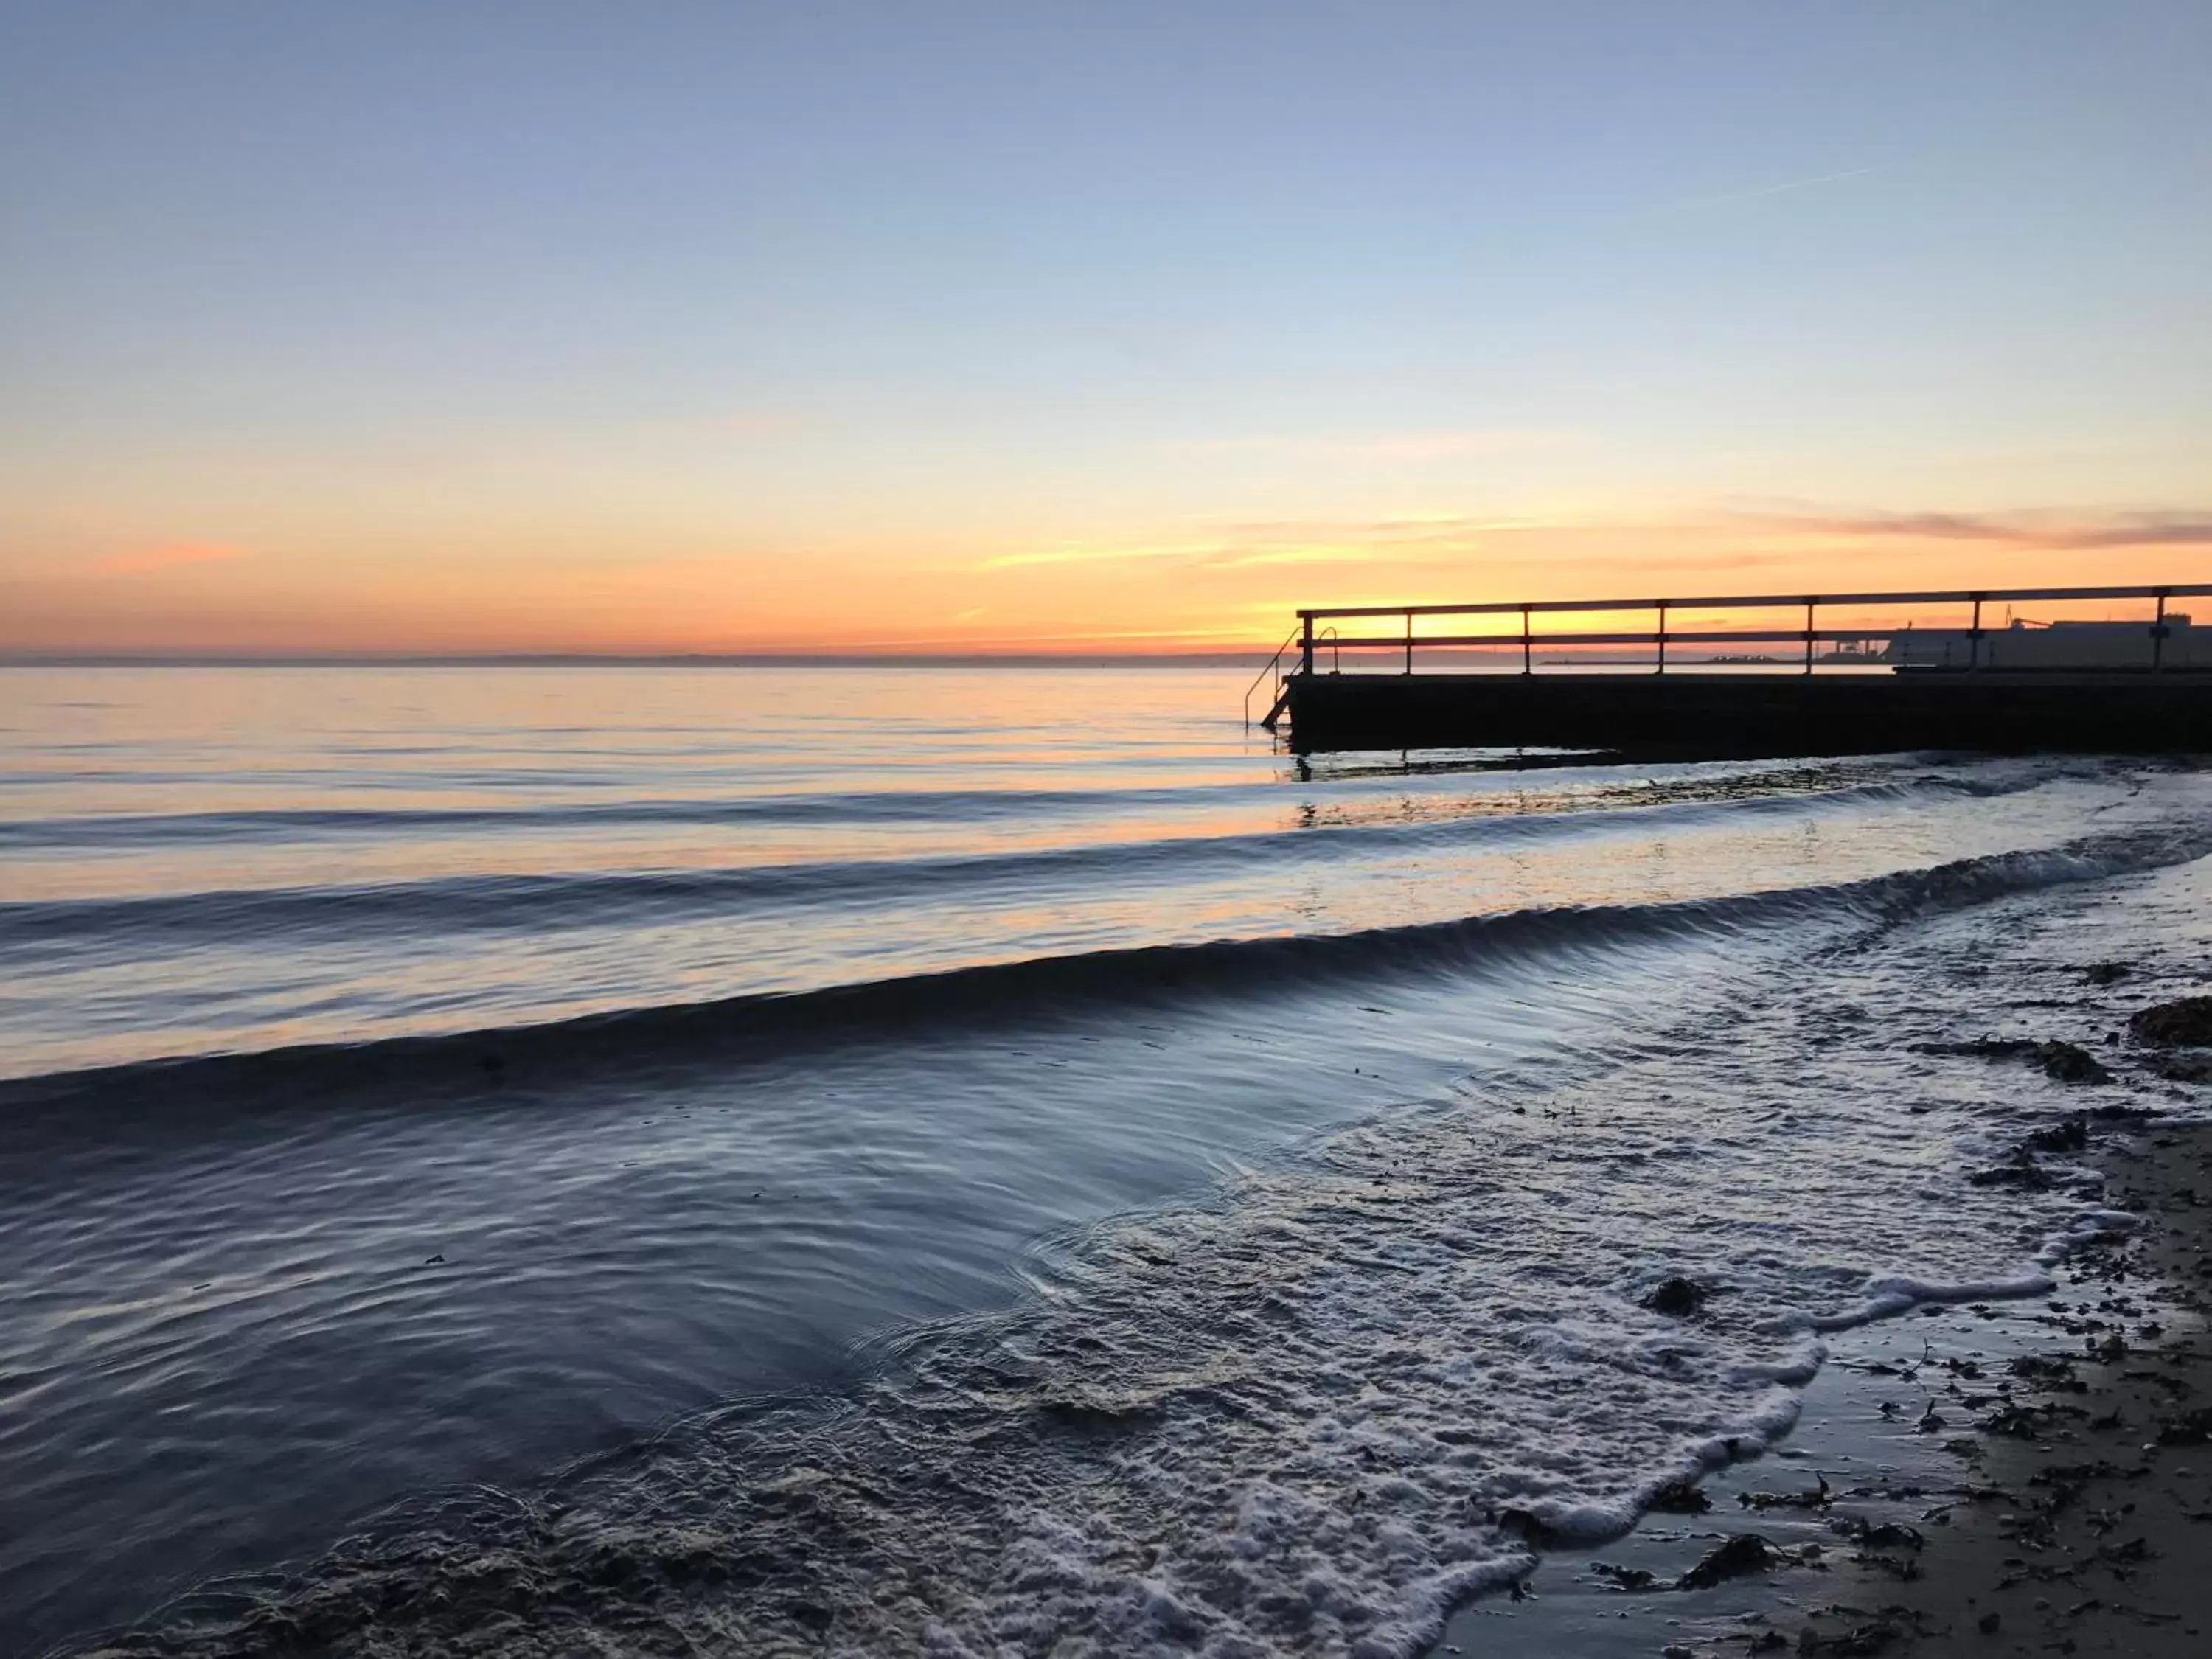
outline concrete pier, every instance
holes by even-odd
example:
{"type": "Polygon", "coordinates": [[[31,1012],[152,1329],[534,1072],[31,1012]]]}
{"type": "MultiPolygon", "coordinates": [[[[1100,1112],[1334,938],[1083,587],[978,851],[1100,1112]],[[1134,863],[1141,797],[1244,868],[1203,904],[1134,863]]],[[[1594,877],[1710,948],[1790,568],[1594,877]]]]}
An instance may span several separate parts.
{"type": "Polygon", "coordinates": [[[1459,747],[1594,750],[1643,755],[1741,757],[1956,750],[2179,754],[2212,753],[2212,632],[2171,606],[2174,599],[2212,598],[2212,583],[2135,586],[1363,605],[1300,610],[1297,627],[1247,692],[1247,705],[1272,683],[1262,724],[1273,731],[1287,715],[1297,751],[1459,747]],[[2133,620],[2112,616],[2115,601],[2143,613],[2133,620]],[[1592,655],[1601,653],[1620,672],[1593,672],[1592,655]],[[1468,672],[1469,657],[1488,659],[1493,672],[1468,672]],[[2073,614],[2091,606],[2106,613],[2091,621],[2073,614]],[[1961,621],[1931,623],[1930,608],[1961,621]],[[1984,626],[2002,604],[2003,626],[1984,626]],[[1757,617],[1789,612],[1780,626],[1757,617]],[[1648,615],[1651,627],[1623,627],[1648,615]]]}
{"type": "Polygon", "coordinates": [[[1825,672],[1820,674],[1670,672],[1663,676],[1558,671],[1530,675],[1510,673],[1297,673],[1284,682],[1292,748],[1298,752],[1448,747],[1598,749],[1642,756],[1730,757],[1949,750],[2187,754],[2212,751],[2212,674],[2199,672],[1825,672]]]}

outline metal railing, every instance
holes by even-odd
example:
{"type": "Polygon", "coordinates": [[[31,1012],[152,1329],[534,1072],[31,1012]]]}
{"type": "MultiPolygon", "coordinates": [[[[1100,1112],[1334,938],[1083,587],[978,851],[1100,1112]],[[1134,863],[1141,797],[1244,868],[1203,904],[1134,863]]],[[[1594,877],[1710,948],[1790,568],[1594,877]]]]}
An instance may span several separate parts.
{"type": "MultiPolygon", "coordinates": [[[[1315,672],[1316,649],[1327,643],[1340,662],[1342,651],[1402,653],[1404,674],[1413,673],[1415,649],[1519,648],[1522,674],[1534,674],[1535,648],[1653,646],[1653,672],[1666,673],[1668,647],[1789,643],[1802,646],[1802,671],[1814,672],[1818,645],[1911,640],[1914,625],[1821,628],[1820,610],[1936,605],[1970,607],[1966,629],[1921,630],[1966,638],[1967,672],[1983,668],[1983,641],[2001,630],[1983,628],[1984,605],[1998,603],[2154,599],[2156,614],[2146,625],[2150,645],[2148,671],[2164,668],[2169,599],[2212,595],[2212,583],[1817,594],[1771,594],[1328,607],[1299,610],[1299,624],[1253,684],[1254,691],[1273,673],[1276,689],[1263,724],[1273,730],[1287,702],[1287,680],[1315,672]],[[1668,612],[1802,609],[1803,625],[1784,629],[1668,629],[1668,612]],[[1534,623],[1538,614],[1641,612],[1656,612],[1656,627],[1649,630],[1537,633],[1534,623]],[[1522,619],[1519,633],[1421,635],[1416,632],[1417,617],[1516,616],[1522,619]],[[1335,621],[1401,618],[1401,631],[1337,638],[1335,621]],[[1298,647],[1295,668],[1283,670],[1283,659],[1294,644],[1298,647]]],[[[1842,660],[1869,665],[1887,659],[1863,653],[1842,660]]],[[[1760,665],[1782,666],[1779,659],[1760,659],[1760,665]]]]}
{"type": "MultiPolygon", "coordinates": [[[[1251,709],[1253,694],[1273,676],[1269,710],[1262,718],[1261,725],[1272,731],[1279,721],[1284,705],[1284,686],[1291,671],[1281,668],[1282,660],[1294,644],[1297,644],[1310,624],[1292,630],[1248,688],[1243,697],[1243,723],[1248,729],[1252,726],[1251,709]]],[[[1303,657],[1310,661],[1311,652],[1325,643],[1331,647],[1333,667],[1340,668],[1340,645],[1336,630],[1332,625],[1313,634],[1303,657]]]]}
{"type": "Polygon", "coordinates": [[[1254,693],[1273,676],[1269,712],[1264,716],[1261,723],[1272,730],[1280,715],[1283,682],[1286,673],[1281,667],[1282,659],[1294,644],[1300,643],[1302,633],[1309,640],[1303,654],[1306,661],[1310,664],[1312,625],[1306,613],[1301,612],[1301,626],[1293,629],[1245,691],[1243,701],[1244,723],[1248,730],[1252,724],[1251,702],[1254,693]]]}
{"type": "Polygon", "coordinates": [[[1405,653],[1405,672],[1413,672],[1413,648],[1521,647],[1522,672],[1535,672],[1535,648],[1569,648],[1572,646],[1655,646],[1651,671],[1666,673],[1668,646],[1723,646],[1726,644],[1802,644],[1803,672],[1813,672],[1815,646],[1910,637],[1914,627],[1851,626],[1848,629],[1820,629],[1817,618],[1822,606],[1899,606],[1902,604],[1954,604],[1969,607],[1969,669],[1980,665],[1982,640],[1998,631],[1982,627],[1982,605],[2008,602],[2082,602],[2086,599],[2157,599],[2157,614],[2147,623],[2152,668],[2163,665],[2166,600],[2212,595],[2212,581],[2172,581],[2160,586],[2106,588],[1967,588],[1917,592],[1739,592],[1688,599],[1540,599],[1473,604],[1371,604],[1298,610],[1298,627],[1279,653],[1298,643],[1298,673],[1314,672],[1314,648],[1323,641],[1313,624],[1323,618],[1401,617],[1406,625],[1400,633],[1333,639],[1337,650],[1389,650],[1405,653]],[[1806,624],[1799,629],[1667,629],[1669,611],[1774,611],[1802,608],[1806,624]],[[1628,613],[1656,612],[1656,629],[1598,633],[1536,633],[1535,618],[1540,613],[1628,613]],[[1421,635],[1413,629],[1415,617],[1507,617],[1522,618],[1520,632],[1421,635]]]}

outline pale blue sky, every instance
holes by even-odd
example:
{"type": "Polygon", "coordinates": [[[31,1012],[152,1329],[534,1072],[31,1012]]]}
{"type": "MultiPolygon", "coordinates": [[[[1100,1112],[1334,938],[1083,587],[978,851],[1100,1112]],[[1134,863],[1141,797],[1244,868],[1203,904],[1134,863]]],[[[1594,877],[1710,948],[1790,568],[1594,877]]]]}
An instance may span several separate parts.
{"type": "Polygon", "coordinates": [[[2186,507],[2212,456],[2212,4],[2178,3],[1032,4],[6,3],[0,15],[0,551],[19,571],[135,541],[211,539],[347,559],[366,516],[393,557],[653,555],[713,544],[737,559],[903,536],[928,560],[965,539],[1157,535],[1201,520],[1568,509],[1636,514],[1757,498],[1870,510],[2186,507]]]}

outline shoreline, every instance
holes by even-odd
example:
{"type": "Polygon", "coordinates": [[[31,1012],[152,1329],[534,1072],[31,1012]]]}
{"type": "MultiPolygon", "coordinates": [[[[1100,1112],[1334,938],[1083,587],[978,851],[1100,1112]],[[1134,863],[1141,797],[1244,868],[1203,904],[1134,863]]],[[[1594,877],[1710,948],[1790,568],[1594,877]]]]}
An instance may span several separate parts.
{"type": "Polygon", "coordinates": [[[1428,1659],[1539,1652],[1591,1659],[1712,1659],[1733,1655],[1916,1653],[2202,1655],[2212,1627],[2212,1577],[2196,1570],[2212,1534],[2212,1124],[2154,1120],[2092,1143],[2081,1161],[2105,1174],[2105,1203],[2137,1218],[2130,1231],[2084,1243],[2051,1267],[2052,1291],[2021,1300],[1929,1304],[1834,1335],[1792,1429],[1763,1454],[1717,1471],[1702,1482],[1705,1513],[1647,1513],[1627,1535],[1595,1547],[1547,1551],[1522,1583],[1455,1610],[1428,1659]],[[1731,1540],[1750,1538],[1721,1564],[1741,1569],[1696,1589],[1674,1586],[1731,1540]]]}

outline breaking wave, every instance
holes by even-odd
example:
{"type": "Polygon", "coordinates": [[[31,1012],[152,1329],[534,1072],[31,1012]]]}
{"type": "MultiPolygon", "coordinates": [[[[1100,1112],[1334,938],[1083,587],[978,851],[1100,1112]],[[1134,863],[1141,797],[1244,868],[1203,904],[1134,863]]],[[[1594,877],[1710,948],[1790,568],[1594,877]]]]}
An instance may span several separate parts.
{"type": "Polygon", "coordinates": [[[2188,862],[2212,852],[2212,825],[2182,822],[2080,839],[2057,848],[2007,853],[1857,880],[1672,903],[1540,908],[1407,927],[1109,951],[1010,961],[808,991],[624,1009],[564,1020],[444,1034],[155,1060],[0,1082],[0,1103],[89,1089],[131,1091],[145,1085],[243,1091],[271,1083],[332,1087],[386,1083],[402,1076],[494,1068],[518,1079],[536,1069],[653,1060],[660,1065],[869,1032],[1021,1018],[1216,995],[1239,996],[1299,987],[1330,987],[1474,970],[1547,952],[1705,938],[1844,915],[1896,921],[2005,896],[2188,862]]]}

